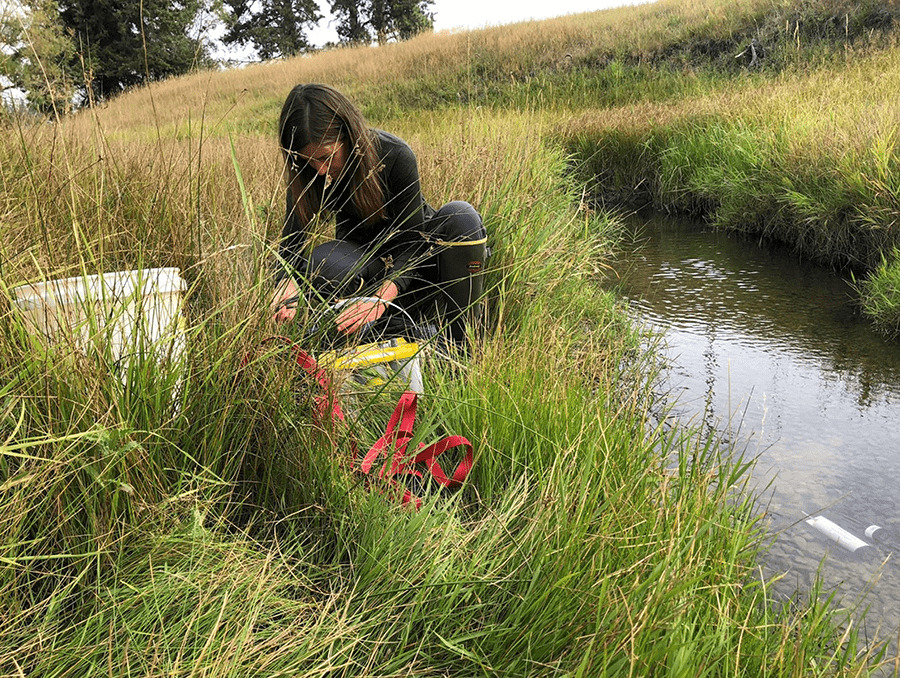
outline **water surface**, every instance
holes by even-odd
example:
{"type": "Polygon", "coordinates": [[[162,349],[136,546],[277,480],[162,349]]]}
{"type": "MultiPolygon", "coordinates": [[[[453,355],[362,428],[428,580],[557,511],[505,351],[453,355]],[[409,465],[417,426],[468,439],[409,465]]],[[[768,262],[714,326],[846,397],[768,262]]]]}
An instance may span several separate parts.
{"type": "Polygon", "coordinates": [[[836,274],[800,260],[789,251],[735,235],[706,229],[696,223],[657,217],[635,219],[639,248],[618,265],[622,288],[640,322],[664,332],[665,390],[676,400],[675,417],[721,432],[756,462],[752,483],[761,490],[771,530],[779,534],[764,559],[767,573],[787,572],[778,589],[784,593],[807,589],[827,552],[823,574],[826,587],[838,587],[845,602],[853,602],[870,584],[868,626],[900,627],[900,368],[900,342],[885,340],[858,314],[851,285],[836,274]],[[808,515],[822,515],[871,545],[852,553],[834,543],[803,520],[808,515]],[[873,524],[884,528],[870,539],[864,531],[873,524]]]}

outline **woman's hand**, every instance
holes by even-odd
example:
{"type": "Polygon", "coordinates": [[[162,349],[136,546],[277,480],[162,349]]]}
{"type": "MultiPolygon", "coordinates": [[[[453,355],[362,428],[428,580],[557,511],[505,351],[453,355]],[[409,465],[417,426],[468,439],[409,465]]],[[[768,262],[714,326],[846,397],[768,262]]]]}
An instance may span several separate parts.
{"type": "Polygon", "coordinates": [[[378,301],[359,301],[347,304],[340,311],[336,319],[337,330],[345,334],[356,332],[369,323],[379,319],[384,313],[389,302],[393,301],[399,294],[399,290],[393,282],[385,282],[376,294],[378,301]]]}
{"type": "Polygon", "coordinates": [[[272,304],[272,309],[274,316],[274,320],[279,323],[293,320],[296,314],[299,294],[299,288],[292,278],[286,278],[279,283],[274,294],[272,304]]]}

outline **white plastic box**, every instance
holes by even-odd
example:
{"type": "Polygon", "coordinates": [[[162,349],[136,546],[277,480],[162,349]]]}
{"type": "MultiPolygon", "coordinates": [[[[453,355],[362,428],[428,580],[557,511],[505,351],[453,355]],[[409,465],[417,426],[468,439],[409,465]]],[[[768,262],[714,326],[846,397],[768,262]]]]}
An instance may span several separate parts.
{"type": "Polygon", "coordinates": [[[102,342],[117,365],[138,351],[152,351],[158,361],[179,367],[184,353],[184,322],[181,312],[182,295],[187,288],[178,268],[155,268],[76,277],[23,285],[12,289],[14,302],[22,314],[29,329],[44,336],[52,343],[65,342],[70,336],[78,350],[86,350],[91,342],[102,342]]]}

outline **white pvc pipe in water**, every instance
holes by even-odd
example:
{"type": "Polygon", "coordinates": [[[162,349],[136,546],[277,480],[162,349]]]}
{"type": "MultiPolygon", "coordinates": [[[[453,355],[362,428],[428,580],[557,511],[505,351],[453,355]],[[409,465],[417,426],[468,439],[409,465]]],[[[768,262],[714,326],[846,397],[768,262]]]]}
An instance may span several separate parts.
{"type": "Polygon", "coordinates": [[[877,525],[870,525],[865,531],[866,537],[874,541],[878,541],[878,539],[875,539],[874,536],[877,531],[882,530],[882,527],[877,525]]]}
{"type": "Polygon", "coordinates": [[[855,536],[832,521],[822,516],[816,516],[805,519],[808,524],[833,541],[850,552],[854,552],[861,548],[869,546],[869,544],[855,536]]]}

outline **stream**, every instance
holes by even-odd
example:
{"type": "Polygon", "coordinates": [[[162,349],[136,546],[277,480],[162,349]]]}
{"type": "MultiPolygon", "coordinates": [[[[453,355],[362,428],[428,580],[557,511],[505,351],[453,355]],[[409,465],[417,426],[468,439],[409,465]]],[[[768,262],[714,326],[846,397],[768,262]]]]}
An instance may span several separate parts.
{"type": "Polygon", "coordinates": [[[756,461],[750,478],[771,532],[777,535],[761,560],[765,576],[784,575],[774,589],[785,596],[810,590],[818,571],[827,593],[835,589],[844,605],[853,605],[866,592],[866,637],[881,626],[880,636],[897,637],[900,617],[900,341],[885,340],[857,311],[850,283],[830,271],[801,260],[790,251],[743,236],[712,230],[694,222],[656,216],[632,218],[636,249],[616,263],[619,285],[640,324],[662,334],[663,390],[674,404],[671,417],[724,437],[735,450],[756,461]],[[822,516],[830,522],[807,523],[807,516],[822,516]],[[832,540],[838,533],[852,550],[832,540]]]}

